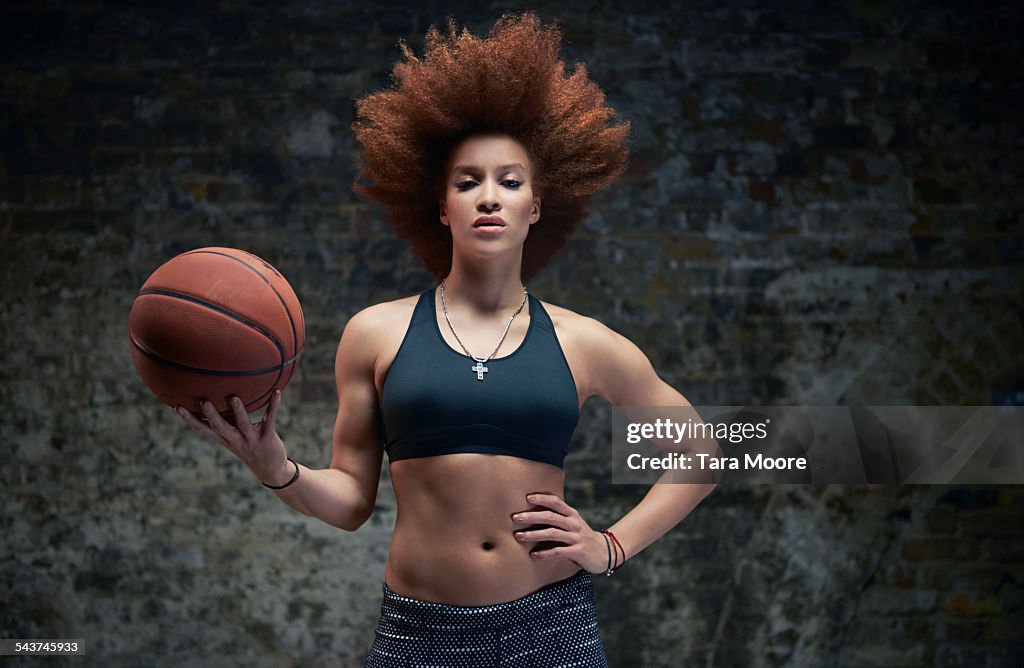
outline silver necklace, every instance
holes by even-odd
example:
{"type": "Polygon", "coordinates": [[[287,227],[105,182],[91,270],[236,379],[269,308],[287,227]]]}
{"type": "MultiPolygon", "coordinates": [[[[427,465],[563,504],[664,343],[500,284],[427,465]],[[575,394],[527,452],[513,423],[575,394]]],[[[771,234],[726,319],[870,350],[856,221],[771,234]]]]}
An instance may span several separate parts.
{"type": "Polygon", "coordinates": [[[441,281],[440,290],[443,314],[452,333],[466,354],[472,358],[476,363],[471,369],[476,375],[478,381],[484,381],[484,374],[489,371],[485,365],[494,355],[500,347],[507,335],[513,320],[522,311],[527,299],[527,290],[523,285],[523,297],[521,302],[510,318],[497,344],[490,354],[484,358],[478,358],[471,353],[462,341],[452,323],[447,309],[445,295],[445,288],[446,278],[441,281]]]}

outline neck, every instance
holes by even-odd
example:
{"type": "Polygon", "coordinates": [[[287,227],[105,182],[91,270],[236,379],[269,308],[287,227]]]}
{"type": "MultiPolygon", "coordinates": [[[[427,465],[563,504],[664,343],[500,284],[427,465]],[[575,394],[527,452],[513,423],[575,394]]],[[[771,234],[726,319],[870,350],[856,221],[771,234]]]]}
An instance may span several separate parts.
{"type": "Polygon", "coordinates": [[[519,266],[505,268],[492,265],[480,267],[453,262],[452,269],[445,281],[446,298],[450,304],[456,302],[481,314],[505,313],[518,307],[523,298],[523,286],[521,279],[519,266]]]}

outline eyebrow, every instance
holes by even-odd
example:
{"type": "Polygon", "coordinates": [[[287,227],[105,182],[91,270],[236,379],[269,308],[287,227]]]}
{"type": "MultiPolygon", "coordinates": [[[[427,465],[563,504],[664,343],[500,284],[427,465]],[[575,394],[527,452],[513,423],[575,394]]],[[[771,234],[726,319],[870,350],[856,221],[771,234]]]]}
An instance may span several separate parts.
{"type": "MultiPolygon", "coordinates": [[[[482,171],[480,167],[473,165],[457,165],[452,169],[452,173],[466,173],[482,171]]],[[[525,172],[526,168],[521,163],[513,163],[511,164],[501,165],[494,171],[499,172],[505,172],[517,169],[525,172]]]]}

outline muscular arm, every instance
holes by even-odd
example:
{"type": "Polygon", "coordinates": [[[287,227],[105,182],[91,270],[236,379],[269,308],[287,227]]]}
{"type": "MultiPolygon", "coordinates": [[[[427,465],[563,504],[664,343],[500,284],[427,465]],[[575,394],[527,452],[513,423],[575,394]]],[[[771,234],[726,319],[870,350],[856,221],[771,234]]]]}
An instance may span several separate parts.
{"type": "Polygon", "coordinates": [[[366,310],[350,319],[339,344],[335,367],[339,404],[334,430],[332,462],[330,468],[317,470],[287,461],[285,445],[274,428],[282,396],[279,391],[274,394],[262,420],[255,425],[250,422],[241,401],[235,396],[231,403],[235,420],[231,425],[206,400],[201,404],[206,423],[179,406],[177,411],[193,430],[221,444],[243,461],[258,479],[269,485],[283,485],[291,479],[298,465],[300,474],[297,480],[276,491],[280,499],[296,510],[342,529],[355,530],[369,517],[374,505],[383,457],[374,376],[381,347],[381,332],[387,331],[389,314],[378,306],[366,310]]]}
{"type": "MultiPolygon", "coordinates": [[[[581,337],[588,362],[587,377],[589,392],[601,396],[616,406],[667,407],[690,407],[690,403],[678,392],[659,377],[642,351],[626,338],[593,321],[589,321],[585,335],[581,337]]],[[[640,552],[685,518],[714,488],[715,484],[689,484],[668,482],[674,473],[667,470],[637,506],[609,528],[619,538],[628,559],[640,552]]]]}
{"type": "Polygon", "coordinates": [[[377,397],[374,382],[374,372],[379,340],[374,334],[375,328],[381,324],[373,308],[356,315],[349,321],[339,343],[335,365],[335,374],[339,401],[332,442],[332,460],[329,469],[313,470],[302,467],[299,482],[276,492],[280,498],[294,509],[343,529],[353,531],[365,522],[373,510],[378,487],[383,454],[377,397]]]}

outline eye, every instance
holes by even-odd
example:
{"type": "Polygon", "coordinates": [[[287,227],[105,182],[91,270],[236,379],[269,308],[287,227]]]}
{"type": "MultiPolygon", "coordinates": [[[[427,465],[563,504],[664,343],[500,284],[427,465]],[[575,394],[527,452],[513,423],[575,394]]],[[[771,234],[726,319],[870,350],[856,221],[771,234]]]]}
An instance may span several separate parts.
{"type": "Polygon", "coordinates": [[[464,180],[456,183],[454,187],[459,191],[464,191],[468,190],[474,186],[477,182],[470,180],[464,180]]]}
{"type": "Polygon", "coordinates": [[[511,189],[517,189],[522,186],[522,181],[517,180],[513,179],[507,179],[503,181],[502,180],[502,184],[511,189]]]}

